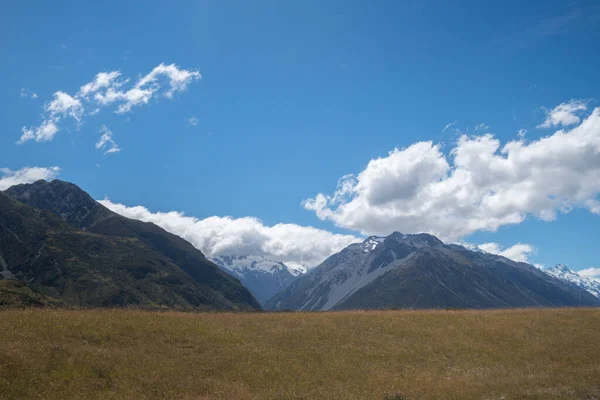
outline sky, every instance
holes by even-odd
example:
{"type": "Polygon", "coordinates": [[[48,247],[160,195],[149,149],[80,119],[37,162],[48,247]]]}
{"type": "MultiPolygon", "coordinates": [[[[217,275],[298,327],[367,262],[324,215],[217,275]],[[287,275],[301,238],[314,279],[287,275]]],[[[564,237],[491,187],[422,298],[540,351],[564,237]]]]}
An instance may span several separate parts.
{"type": "Polygon", "coordinates": [[[563,263],[587,276],[600,275],[600,102],[600,6],[595,1],[508,1],[496,4],[472,1],[305,1],[301,2],[257,1],[100,2],[55,1],[35,3],[7,0],[0,11],[0,105],[0,190],[17,183],[56,178],[73,182],[112,209],[126,216],[152,221],[190,241],[208,255],[255,254],[309,268],[353,242],[372,234],[430,232],[444,241],[479,244],[484,250],[545,267],[563,263]]]}

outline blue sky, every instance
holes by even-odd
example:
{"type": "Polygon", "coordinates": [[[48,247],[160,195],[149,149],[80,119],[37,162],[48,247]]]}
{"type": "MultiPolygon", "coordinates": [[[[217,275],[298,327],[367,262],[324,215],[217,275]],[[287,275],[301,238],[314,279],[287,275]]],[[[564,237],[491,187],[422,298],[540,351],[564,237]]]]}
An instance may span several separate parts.
{"type": "MultiPolygon", "coordinates": [[[[600,52],[600,9],[596,2],[505,2],[493,5],[473,1],[445,2],[407,1],[330,1],[324,2],[229,1],[159,2],[41,2],[5,1],[0,14],[0,64],[2,117],[0,121],[0,165],[7,177],[26,167],[60,167],[59,178],[76,183],[95,197],[131,207],[144,206],[150,213],[176,211],[199,218],[205,232],[187,238],[207,253],[257,251],[298,264],[313,263],[352,240],[347,235],[386,234],[390,231],[429,231],[449,240],[496,244],[500,250],[522,242],[532,247],[525,253],[530,262],[550,266],[560,261],[576,269],[600,267],[597,245],[600,234],[600,217],[587,202],[598,198],[598,187],[580,178],[600,164],[598,153],[567,171],[540,168],[533,186],[515,177],[514,188],[547,188],[551,182],[579,175],[578,196],[571,196],[566,185],[543,193],[561,203],[552,219],[534,199],[518,209],[522,219],[492,227],[481,211],[459,209],[483,227],[454,230],[435,222],[446,217],[433,211],[402,216],[420,197],[404,202],[415,187],[441,178],[434,173],[404,168],[410,161],[401,154],[395,164],[387,153],[432,140],[453,169],[452,154],[461,135],[481,136],[491,132],[502,145],[518,138],[518,131],[525,128],[527,144],[563,129],[576,129],[598,107],[600,52]],[[152,76],[159,88],[146,104],[136,104],[127,112],[116,113],[118,101],[101,107],[87,103],[78,121],[61,113],[60,130],[48,141],[29,140],[17,145],[24,127],[33,129],[52,116],[43,110],[58,90],[73,96],[100,72],[120,71],[123,92],[163,63],[194,75],[169,96],[169,76],[158,71],[152,76]],[[365,179],[355,179],[342,203],[310,208],[304,200],[335,195],[338,180],[349,173],[358,176],[363,170],[365,179]],[[377,158],[393,177],[384,182],[366,165],[377,158]],[[555,124],[540,128],[561,103],[570,105],[555,124]],[[97,150],[96,145],[107,131],[120,151],[106,154],[112,142],[97,150]],[[391,191],[386,202],[371,201],[379,189],[391,191]],[[208,245],[211,234],[231,246],[208,245]],[[403,172],[426,179],[409,183],[403,172]],[[383,224],[381,213],[396,212],[383,224]],[[243,230],[243,221],[254,224],[254,230],[243,230]],[[212,225],[204,219],[212,216],[222,218],[212,225]],[[289,230],[271,229],[283,222],[289,230]],[[317,227],[319,235],[300,227],[317,227]],[[302,245],[293,245],[296,232],[302,245]],[[315,252],[313,259],[301,252],[315,252]],[[253,216],[261,221],[239,219],[253,216]]],[[[185,236],[191,230],[164,217],[145,215],[185,236]]],[[[581,146],[595,146],[600,132],[593,125],[585,143],[581,146]]],[[[559,155],[552,162],[571,166],[559,155]]],[[[572,159],[581,158],[574,144],[572,159]]],[[[501,191],[486,184],[482,190],[501,191]]],[[[527,168],[527,160],[518,163],[519,168],[527,168]]]]}

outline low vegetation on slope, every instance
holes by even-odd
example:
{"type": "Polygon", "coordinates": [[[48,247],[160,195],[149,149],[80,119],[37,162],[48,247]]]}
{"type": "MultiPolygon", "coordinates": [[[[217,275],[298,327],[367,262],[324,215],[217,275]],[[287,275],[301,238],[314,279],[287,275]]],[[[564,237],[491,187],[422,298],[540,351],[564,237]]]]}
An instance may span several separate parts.
{"type": "Polygon", "coordinates": [[[132,306],[148,308],[175,308],[181,310],[257,310],[261,307],[247,289],[236,279],[222,271],[189,243],[153,224],[124,218],[108,210],[75,185],[60,181],[39,181],[30,185],[17,185],[0,194],[0,274],[28,283],[30,287],[46,296],[58,299],[72,306],[83,307],[117,307],[132,306]]]}
{"type": "Polygon", "coordinates": [[[331,313],[188,313],[115,310],[58,310],[27,309],[1,311],[0,316],[0,399],[34,398],[61,399],[75,398],[102,399],[175,398],[180,399],[385,399],[588,399],[600,397],[600,309],[547,309],[472,311],[354,311],[331,313]]]}
{"type": "Polygon", "coordinates": [[[0,279],[0,308],[7,307],[62,307],[66,306],[63,302],[50,298],[34,290],[25,283],[21,281],[0,279]]]}

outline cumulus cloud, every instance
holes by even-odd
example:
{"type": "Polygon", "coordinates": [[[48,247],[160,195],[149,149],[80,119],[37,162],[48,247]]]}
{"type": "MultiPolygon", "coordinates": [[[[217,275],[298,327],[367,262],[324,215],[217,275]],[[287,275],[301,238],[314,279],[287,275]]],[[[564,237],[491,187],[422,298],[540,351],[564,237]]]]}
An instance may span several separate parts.
{"type": "Polygon", "coordinates": [[[54,136],[59,130],[56,124],[56,120],[52,119],[44,120],[40,126],[33,128],[22,127],[22,135],[20,139],[17,143],[20,144],[26,141],[34,139],[39,142],[52,140],[54,136]]]}
{"type": "Polygon", "coordinates": [[[125,87],[130,83],[130,79],[121,79],[121,71],[99,72],[93,80],[81,86],[78,92],[72,95],[62,91],[58,91],[53,95],[53,99],[44,105],[43,121],[36,127],[23,127],[19,144],[30,140],[43,141],[50,141],[60,129],[60,124],[69,118],[75,120],[77,128],[82,123],[85,116],[96,115],[103,108],[112,106],[114,111],[119,114],[129,113],[133,107],[149,104],[151,99],[161,97],[173,98],[174,93],[186,90],[190,83],[201,78],[200,72],[182,69],[174,64],[166,65],[162,62],[149,73],[141,77],[130,87],[125,87]]]}
{"type": "Polygon", "coordinates": [[[510,247],[504,249],[500,244],[493,242],[485,243],[477,246],[482,250],[489,253],[503,256],[514,261],[521,262],[529,262],[528,256],[535,253],[535,249],[531,245],[522,243],[518,243],[510,247]]]}
{"type": "Polygon", "coordinates": [[[102,134],[96,145],[95,144],[96,149],[103,150],[105,155],[108,154],[120,152],[120,149],[116,142],[113,139],[113,134],[111,130],[104,124],[98,132],[102,134]]]}
{"type": "Polygon", "coordinates": [[[589,268],[577,271],[580,276],[587,278],[600,278],[600,268],[589,268]]]}
{"type": "Polygon", "coordinates": [[[567,213],[574,207],[582,207],[600,215],[598,196],[600,192],[600,108],[596,108],[569,130],[562,129],[549,136],[527,143],[522,137],[502,145],[492,133],[470,136],[462,135],[448,154],[443,153],[440,145],[430,141],[415,143],[405,148],[392,150],[387,156],[371,160],[358,175],[346,175],[339,180],[336,190],[330,196],[322,193],[303,201],[304,208],[315,212],[320,219],[332,221],[338,226],[358,231],[365,235],[386,235],[394,231],[410,233],[427,232],[435,235],[446,241],[454,241],[480,230],[494,231],[500,226],[520,223],[531,215],[551,221],[560,213],[567,213]]]}
{"type": "Polygon", "coordinates": [[[546,120],[537,127],[539,128],[549,128],[561,126],[565,127],[576,124],[580,122],[579,114],[587,109],[586,101],[573,99],[568,102],[559,105],[552,109],[543,108],[546,114],[546,120]]]}
{"type": "Polygon", "coordinates": [[[101,72],[97,74],[93,81],[89,82],[81,87],[79,93],[80,97],[85,97],[100,90],[105,88],[116,87],[120,86],[127,82],[116,82],[117,78],[122,74],[118,71],[114,71],[110,72],[101,72]]]}
{"type": "Polygon", "coordinates": [[[56,178],[60,172],[60,168],[56,166],[52,167],[26,167],[15,171],[7,168],[0,168],[0,190],[5,190],[13,185],[31,183],[41,179],[50,180],[56,178]]]}
{"type": "Polygon", "coordinates": [[[53,100],[44,105],[44,110],[52,120],[57,120],[62,116],[68,116],[74,119],[78,122],[80,122],[84,110],[82,102],[79,98],[70,96],[70,95],[61,91],[57,91],[53,96],[53,100]]]}
{"type": "Polygon", "coordinates": [[[317,228],[284,223],[268,226],[258,219],[253,217],[238,218],[213,216],[203,219],[187,216],[180,212],[152,212],[141,206],[129,207],[106,199],[99,202],[113,211],[126,217],[154,223],[166,230],[187,240],[210,258],[221,255],[261,255],[276,260],[280,260],[292,266],[301,266],[307,269],[318,265],[327,257],[351,244],[363,240],[351,235],[336,234],[317,228]]]}

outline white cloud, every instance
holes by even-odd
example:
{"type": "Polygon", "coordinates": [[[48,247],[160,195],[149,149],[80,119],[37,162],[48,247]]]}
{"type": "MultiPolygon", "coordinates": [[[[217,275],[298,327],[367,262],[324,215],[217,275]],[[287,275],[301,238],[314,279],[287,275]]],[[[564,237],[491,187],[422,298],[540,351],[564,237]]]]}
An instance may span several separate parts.
{"type": "Polygon", "coordinates": [[[477,246],[482,250],[489,253],[503,256],[514,261],[521,262],[529,262],[528,256],[535,253],[535,249],[531,245],[522,243],[518,243],[510,247],[503,249],[501,245],[494,242],[486,243],[477,246]]]}
{"type": "Polygon", "coordinates": [[[41,167],[26,167],[15,171],[5,168],[0,168],[0,190],[5,190],[13,185],[31,183],[41,179],[50,180],[56,178],[60,172],[60,168],[56,166],[47,168],[41,167]]]}
{"type": "Polygon", "coordinates": [[[95,146],[97,148],[95,149],[104,150],[104,154],[108,154],[120,152],[120,149],[116,142],[113,139],[113,134],[111,130],[105,125],[103,125],[98,133],[103,133],[95,146]]]}
{"type": "Polygon", "coordinates": [[[600,268],[589,268],[577,271],[578,274],[583,277],[588,278],[596,278],[600,277],[600,268]]]}
{"type": "Polygon", "coordinates": [[[85,97],[102,89],[107,88],[114,86],[120,86],[127,82],[117,83],[116,80],[121,74],[119,71],[114,71],[110,72],[101,72],[97,74],[94,80],[84,85],[80,89],[79,94],[81,97],[85,97]]]}
{"type": "Polygon", "coordinates": [[[194,80],[200,79],[201,75],[198,71],[189,71],[180,69],[179,70],[175,64],[167,65],[161,64],[156,67],[148,74],[139,80],[136,86],[141,87],[148,85],[152,86],[157,85],[157,80],[161,75],[169,78],[170,89],[164,94],[168,97],[172,97],[175,92],[185,90],[189,84],[194,80]]]}
{"type": "Polygon", "coordinates": [[[186,239],[210,258],[220,255],[261,255],[276,260],[280,260],[292,266],[301,266],[308,268],[316,266],[329,256],[351,244],[363,240],[351,235],[334,234],[317,228],[281,223],[269,227],[255,217],[236,218],[215,216],[202,219],[187,216],[179,212],[151,212],[143,206],[129,207],[121,204],[117,204],[105,199],[99,202],[113,211],[126,217],[154,223],[168,231],[186,239]]]}
{"type": "Polygon", "coordinates": [[[443,128],[442,133],[446,132],[446,130],[447,130],[458,123],[457,122],[456,120],[454,121],[449,123],[443,128]]]}
{"type": "Polygon", "coordinates": [[[199,71],[190,71],[178,68],[175,64],[167,65],[161,63],[148,74],[140,78],[133,87],[126,91],[116,90],[115,87],[109,87],[104,94],[98,92],[94,98],[99,104],[106,105],[117,102],[120,103],[117,109],[117,113],[123,114],[129,112],[135,106],[144,104],[148,104],[150,100],[161,88],[160,78],[163,77],[167,78],[168,86],[163,92],[165,97],[171,98],[175,92],[184,91],[191,82],[201,78],[199,71]]]}
{"type": "Polygon", "coordinates": [[[479,230],[494,231],[500,226],[520,223],[531,215],[550,221],[560,213],[567,213],[574,207],[582,207],[596,213],[600,213],[600,204],[597,198],[600,191],[600,108],[596,108],[577,125],[570,130],[559,130],[551,135],[532,142],[514,140],[502,145],[492,134],[461,136],[449,154],[443,154],[440,145],[430,142],[419,142],[402,149],[394,149],[385,157],[374,159],[357,175],[347,175],[340,179],[336,191],[331,195],[319,194],[302,202],[305,208],[314,211],[320,219],[333,221],[337,226],[359,231],[365,235],[386,235],[394,231],[410,233],[427,232],[435,235],[446,241],[453,241],[479,230]]]}
{"type": "Polygon", "coordinates": [[[38,142],[47,141],[52,140],[54,136],[59,130],[56,124],[57,120],[55,119],[49,119],[44,121],[39,127],[32,128],[22,127],[22,135],[20,139],[17,143],[20,144],[26,141],[34,139],[38,142]]]}
{"type": "Polygon", "coordinates": [[[22,98],[26,98],[28,97],[33,99],[37,99],[38,97],[38,95],[34,92],[28,90],[24,88],[21,88],[20,93],[20,97],[22,98]]]}
{"type": "Polygon", "coordinates": [[[544,109],[546,116],[546,120],[537,127],[540,128],[548,128],[562,126],[564,127],[576,124],[580,122],[580,118],[578,114],[586,110],[587,106],[585,101],[572,99],[568,102],[559,105],[552,109],[544,109]]]}
{"type": "Polygon", "coordinates": [[[198,125],[199,123],[199,119],[195,117],[190,117],[188,120],[188,125],[190,126],[194,126],[194,127],[198,125]]]}
{"type": "MultiPolygon", "coordinates": [[[[23,127],[21,138],[18,143],[20,144],[33,139],[37,141],[52,140],[56,133],[60,130],[59,123],[64,122],[64,117],[70,117],[74,119],[78,128],[85,116],[98,114],[101,109],[112,105],[116,106],[115,112],[119,114],[130,112],[133,107],[148,104],[152,98],[162,95],[163,97],[172,98],[174,93],[186,90],[190,83],[201,78],[200,72],[181,69],[174,64],[167,65],[161,63],[145,76],[141,77],[130,88],[121,89],[130,82],[130,79],[118,80],[121,76],[121,71],[102,72],[98,73],[91,82],[84,84],[74,96],[62,91],[57,91],[53,96],[53,100],[44,105],[43,122],[37,127],[23,127]]],[[[26,92],[22,88],[21,97],[26,92]]]]}
{"type": "Polygon", "coordinates": [[[44,105],[44,111],[52,118],[59,118],[62,116],[70,116],[78,122],[80,121],[84,110],[82,102],[79,98],[70,96],[70,95],[61,91],[57,91],[53,96],[54,97],[52,101],[44,105]]]}
{"type": "Polygon", "coordinates": [[[490,127],[487,125],[483,123],[479,123],[481,124],[476,125],[474,129],[474,132],[477,133],[484,133],[489,130],[490,127]]]}

